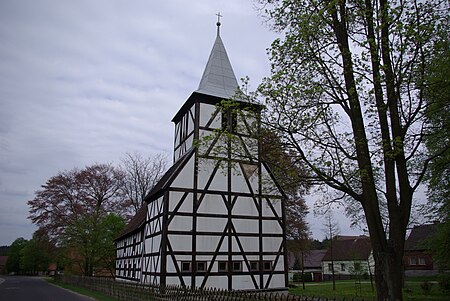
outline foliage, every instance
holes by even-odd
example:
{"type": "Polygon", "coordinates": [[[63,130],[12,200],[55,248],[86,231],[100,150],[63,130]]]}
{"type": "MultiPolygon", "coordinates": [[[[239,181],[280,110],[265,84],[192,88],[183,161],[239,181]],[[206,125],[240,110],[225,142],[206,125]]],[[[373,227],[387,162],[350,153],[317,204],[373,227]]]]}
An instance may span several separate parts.
{"type": "Polygon", "coordinates": [[[437,229],[435,234],[426,242],[431,248],[433,255],[433,259],[437,264],[441,271],[450,271],[450,258],[449,254],[450,246],[450,220],[445,221],[447,222],[436,225],[437,229]]]}
{"type": "Polygon", "coordinates": [[[308,208],[305,201],[304,196],[307,192],[309,188],[308,184],[303,181],[306,169],[293,162],[293,157],[284,151],[282,143],[275,133],[261,128],[259,136],[261,143],[261,157],[268,166],[287,197],[285,203],[286,225],[286,234],[289,239],[300,240],[308,240],[309,236],[309,228],[305,218],[308,213],[308,208]]]}
{"type": "Polygon", "coordinates": [[[141,206],[143,205],[144,199],[154,186],[155,186],[166,170],[168,162],[166,156],[162,154],[157,154],[153,156],[144,157],[138,153],[130,154],[129,152],[122,160],[121,168],[125,175],[123,189],[130,203],[129,205],[130,215],[134,216],[141,206]]]}
{"type": "Polygon", "coordinates": [[[293,282],[311,282],[313,281],[311,273],[304,274],[303,276],[303,278],[301,273],[295,273],[293,276],[293,282]]]}
{"type": "Polygon", "coordinates": [[[20,273],[24,270],[23,269],[21,265],[21,253],[25,246],[26,246],[27,242],[28,241],[21,237],[15,240],[10,246],[8,259],[6,263],[6,270],[10,273],[20,273]]]}
{"type": "Polygon", "coordinates": [[[0,256],[7,256],[9,251],[9,248],[11,247],[4,245],[6,246],[0,246],[0,256]]]}
{"type": "Polygon", "coordinates": [[[33,238],[29,240],[21,251],[21,265],[23,270],[30,274],[35,274],[39,272],[46,272],[50,263],[55,259],[56,255],[56,249],[55,245],[51,242],[46,234],[40,230],[38,230],[33,234],[33,238]]]}
{"type": "MultiPolygon", "coordinates": [[[[425,137],[426,145],[431,154],[436,157],[430,162],[429,174],[427,174],[428,192],[429,199],[434,206],[435,210],[431,211],[435,215],[431,217],[436,219],[436,215],[440,220],[448,220],[448,213],[450,210],[450,79],[448,75],[450,68],[450,43],[446,35],[435,46],[433,50],[432,57],[426,69],[426,76],[424,81],[425,91],[425,97],[427,104],[426,116],[427,120],[426,125],[427,134],[425,137]]],[[[430,215],[428,210],[427,215],[430,215]]]]}
{"type": "Polygon", "coordinates": [[[52,177],[42,186],[42,190],[37,191],[33,200],[27,201],[30,208],[30,214],[29,218],[41,229],[47,231],[51,239],[63,234],[67,228],[86,216],[91,216],[95,219],[113,212],[122,216],[126,211],[126,200],[122,191],[122,185],[124,176],[122,172],[108,164],[95,164],[81,170],[75,169],[65,172],[61,172],[57,175],[52,177]]]}
{"type": "Polygon", "coordinates": [[[440,275],[439,274],[438,282],[441,289],[443,291],[447,293],[449,293],[450,291],[450,273],[444,273],[440,275]]]}
{"type": "Polygon", "coordinates": [[[442,37],[448,35],[448,1],[402,1],[376,0],[372,1],[320,0],[261,0],[268,20],[283,37],[274,41],[269,52],[272,64],[272,76],[264,81],[260,88],[267,105],[264,123],[280,137],[282,142],[303,166],[307,167],[305,179],[334,194],[331,200],[345,204],[354,218],[363,220],[358,212],[364,213],[374,252],[378,300],[402,300],[402,259],[406,230],[410,217],[414,194],[422,182],[429,164],[435,157],[425,146],[424,141],[427,105],[425,95],[425,67],[430,60],[433,47],[442,37]]]}
{"type": "Polygon", "coordinates": [[[69,247],[68,254],[77,261],[83,263],[81,268],[86,275],[92,275],[95,265],[100,262],[99,257],[104,259],[105,244],[112,244],[112,232],[116,231],[113,226],[111,230],[101,228],[114,214],[122,218],[126,216],[128,203],[122,188],[124,177],[123,173],[109,164],[94,164],[81,170],[75,169],[70,171],[62,172],[48,180],[41,190],[35,193],[35,198],[29,201],[30,211],[30,219],[43,231],[48,233],[49,237],[61,246],[69,247]],[[104,237],[109,238],[109,242],[104,242],[104,237]]]}
{"type": "Polygon", "coordinates": [[[92,216],[85,216],[80,218],[69,226],[67,228],[62,238],[63,246],[69,250],[76,250],[76,255],[71,258],[71,264],[76,264],[85,275],[94,275],[96,268],[108,269],[112,276],[114,274],[115,248],[114,239],[119,235],[120,231],[124,228],[125,224],[124,219],[112,213],[102,217],[96,218],[92,216]]]}

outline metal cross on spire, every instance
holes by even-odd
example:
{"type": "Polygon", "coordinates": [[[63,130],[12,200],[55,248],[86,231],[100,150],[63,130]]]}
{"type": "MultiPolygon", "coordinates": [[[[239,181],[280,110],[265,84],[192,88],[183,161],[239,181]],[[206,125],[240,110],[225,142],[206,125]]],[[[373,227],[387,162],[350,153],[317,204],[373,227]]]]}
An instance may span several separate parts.
{"type": "Polygon", "coordinates": [[[220,24],[221,26],[220,18],[223,17],[220,13],[219,11],[216,15],[218,18],[218,20],[216,24],[217,26],[217,35],[219,35],[220,31],[220,24]]]}

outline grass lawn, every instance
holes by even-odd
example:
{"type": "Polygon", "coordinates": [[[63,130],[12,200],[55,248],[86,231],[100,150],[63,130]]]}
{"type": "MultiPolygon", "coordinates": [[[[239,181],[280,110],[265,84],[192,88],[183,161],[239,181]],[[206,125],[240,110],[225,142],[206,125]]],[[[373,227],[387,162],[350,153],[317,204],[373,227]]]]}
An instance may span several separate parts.
{"type": "MultiPolygon", "coordinates": [[[[301,283],[296,285],[299,287],[288,289],[291,294],[307,296],[312,297],[312,296],[331,297],[337,297],[337,300],[341,300],[345,297],[347,301],[354,297],[364,298],[366,300],[375,300],[375,294],[372,290],[370,282],[366,281],[362,282],[360,288],[352,281],[336,281],[336,291],[333,291],[331,282],[307,283],[304,291],[301,283]]],[[[411,281],[407,280],[405,289],[404,290],[404,299],[407,301],[421,301],[425,300],[436,301],[448,301],[450,300],[449,296],[442,291],[437,283],[432,283],[431,290],[429,293],[425,293],[421,286],[424,281],[417,280],[411,281]]]]}
{"type": "Polygon", "coordinates": [[[118,299],[110,297],[102,293],[90,290],[84,288],[55,281],[53,278],[46,278],[46,282],[47,281],[52,284],[56,285],[71,291],[93,298],[98,301],[118,301],[118,299]]]}

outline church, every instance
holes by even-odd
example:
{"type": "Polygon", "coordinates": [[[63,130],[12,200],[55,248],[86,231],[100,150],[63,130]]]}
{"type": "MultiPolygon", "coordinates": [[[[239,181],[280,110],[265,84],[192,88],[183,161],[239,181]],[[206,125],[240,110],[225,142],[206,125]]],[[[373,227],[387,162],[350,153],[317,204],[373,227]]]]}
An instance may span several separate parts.
{"type": "Polygon", "coordinates": [[[264,162],[260,158],[260,143],[255,133],[259,126],[260,105],[246,101],[242,94],[220,35],[220,20],[217,24],[217,35],[198,88],[192,93],[172,119],[175,126],[173,164],[145,199],[145,203],[116,240],[116,279],[146,284],[165,285],[179,285],[184,287],[213,288],[232,290],[258,290],[275,291],[286,290],[288,278],[285,251],[285,218],[283,204],[284,195],[264,162]]]}

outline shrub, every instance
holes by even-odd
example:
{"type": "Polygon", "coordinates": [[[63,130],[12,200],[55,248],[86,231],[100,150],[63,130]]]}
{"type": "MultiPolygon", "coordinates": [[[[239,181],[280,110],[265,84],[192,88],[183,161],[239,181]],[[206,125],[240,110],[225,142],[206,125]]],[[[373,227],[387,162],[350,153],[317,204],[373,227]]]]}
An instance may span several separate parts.
{"type": "Polygon", "coordinates": [[[429,294],[431,291],[433,284],[433,283],[426,281],[422,283],[420,284],[422,285],[420,285],[422,289],[425,294],[429,294]]]}
{"type": "Polygon", "coordinates": [[[442,291],[446,292],[450,292],[450,274],[441,274],[438,279],[439,285],[442,291]]]}

